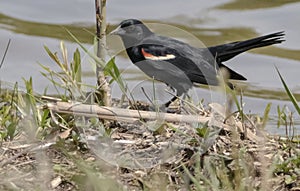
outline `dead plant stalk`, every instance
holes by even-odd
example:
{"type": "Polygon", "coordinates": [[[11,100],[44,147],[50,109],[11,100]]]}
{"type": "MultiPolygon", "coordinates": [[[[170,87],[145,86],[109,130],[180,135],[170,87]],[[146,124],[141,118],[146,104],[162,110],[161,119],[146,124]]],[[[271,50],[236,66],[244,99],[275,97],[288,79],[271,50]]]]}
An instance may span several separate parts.
{"type": "Polygon", "coordinates": [[[109,84],[105,76],[103,71],[103,67],[105,63],[106,49],[106,19],[106,0],[95,0],[96,16],[96,27],[97,47],[97,57],[99,57],[101,63],[97,63],[96,73],[97,77],[97,78],[98,91],[100,95],[99,99],[100,98],[105,106],[111,106],[111,97],[109,84]]]}

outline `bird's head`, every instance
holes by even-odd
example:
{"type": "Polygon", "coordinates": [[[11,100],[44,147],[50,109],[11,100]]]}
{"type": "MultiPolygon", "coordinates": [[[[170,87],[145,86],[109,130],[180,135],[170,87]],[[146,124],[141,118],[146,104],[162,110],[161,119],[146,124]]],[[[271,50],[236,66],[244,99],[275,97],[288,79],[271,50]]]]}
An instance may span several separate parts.
{"type": "Polygon", "coordinates": [[[126,45],[126,42],[132,44],[132,43],[136,43],[140,41],[144,38],[152,34],[153,34],[141,21],[134,19],[129,19],[122,21],[115,30],[114,30],[109,34],[120,36],[126,45]]]}

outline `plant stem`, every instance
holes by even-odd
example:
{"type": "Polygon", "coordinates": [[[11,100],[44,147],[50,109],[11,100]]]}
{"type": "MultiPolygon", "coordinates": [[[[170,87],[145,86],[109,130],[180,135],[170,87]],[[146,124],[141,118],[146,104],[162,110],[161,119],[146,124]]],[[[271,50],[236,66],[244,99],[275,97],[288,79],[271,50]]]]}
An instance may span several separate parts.
{"type": "Polygon", "coordinates": [[[4,62],[4,60],[8,51],[11,40],[10,38],[9,40],[5,50],[3,57],[0,64],[0,68],[1,68],[4,62]]]}
{"type": "Polygon", "coordinates": [[[101,63],[97,63],[96,70],[97,79],[98,91],[98,100],[101,100],[105,106],[110,106],[111,104],[111,98],[110,89],[108,81],[107,81],[103,71],[103,66],[105,65],[106,47],[106,33],[105,35],[106,29],[106,0],[95,0],[96,16],[96,27],[97,47],[97,57],[99,57],[101,63]]]}

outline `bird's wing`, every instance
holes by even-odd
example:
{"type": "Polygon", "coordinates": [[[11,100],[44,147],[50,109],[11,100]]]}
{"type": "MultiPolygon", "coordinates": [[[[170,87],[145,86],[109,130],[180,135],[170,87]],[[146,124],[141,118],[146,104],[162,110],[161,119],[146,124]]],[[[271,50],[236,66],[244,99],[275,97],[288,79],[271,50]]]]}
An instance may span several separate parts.
{"type": "Polygon", "coordinates": [[[185,72],[185,73],[190,79],[193,82],[205,84],[215,85],[219,84],[216,78],[217,74],[217,70],[214,65],[214,60],[209,51],[206,51],[195,48],[185,43],[171,38],[159,36],[155,36],[155,38],[151,38],[145,39],[139,46],[143,55],[145,59],[151,60],[162,61],[170,62],[179,69],[185,72]]]}

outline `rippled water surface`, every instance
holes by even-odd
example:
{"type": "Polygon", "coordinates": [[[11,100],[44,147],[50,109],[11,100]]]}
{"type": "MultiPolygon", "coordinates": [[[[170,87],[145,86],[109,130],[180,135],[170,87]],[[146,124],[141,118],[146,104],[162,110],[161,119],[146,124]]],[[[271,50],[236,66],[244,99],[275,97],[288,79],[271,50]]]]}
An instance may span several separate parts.
{"type": "MultiPolygon", "coordinates": [[[[297,98],[300,98],[300,81],[299,77],[300,71],[300,40],[299,35],[300,29],[299,20],[300,1],[236,0],[232,1],[222,0],[217,1],[191,0],[187,1],[177,0],[168,1],[154,0],[150,1],[130,0],[115,0],[107,2],[107,19],[110,25],[108,30],[113,29],[122,19],[135,18],[141,19],[148,23],[158,23],[173,27],[173,29],[166,27],[158,27],[164,25],[153,25],[152,29],[156,32],[171,36],[190,43],[196,42],[190,39],[188,34],[195,36],[199,41],[207,46],[245,39],[277,31],[286,31],[286,41],[282,44],[245,53],[225,63],[230,67],[247,77],[248,81],[240,85],[245,87],[243,100],[245,111],[262,115],[267,104],[271,101],[272,105],[271,113],[274,120],[267,126],[271,132],[283,132],[276,127],[276,114],[277,106],[288,105],[290,110],[295,111],[287,98],[275,69],[276,65],[297,98]]],[[[56,67],[44,50],[43,46],[47,45],[52,51],[59,51],[59,44],[61,40],[65,41],[70,54],[78,47],[66,31],[67,28],[82,42],[88,47],[92,46],[95,19],[94,10],[94,1],[80,0],[47,1],[43,0],[1,0],[0,5],[0,58],[3,54],[9,38],[11,41],[11,45],[0,72],[0,78],[2,86],[17,81],[22,84],[22,78],[28,79],[32,75],[36,91],[42,92],[50,83],[40,74],[41,68],[38,63],[44,64],[55,69],[56,67]]],[[[121,54],[117,59],[117,63],[124,72],[124,76],[133,87],[143,86],[141,82],[145,78],[139,70],[133,66],[128,59],[121,54]]],[[[95,80],[91,67],[88,63],[84,63],[85,81],[93,85],[95,80]]],[[[207,94],[208,90],[201,88],[195,88],[195,94],[206,99],[214,99],[214,95],[207,94]]],[[[112,47],[121,42],[116,38],[111,38],[112,47]]],[[[114,90],[113,95],[118,98],[118,90],[114,90]]],[[[296,121],[296,126],[299,130],[297,123],[298,118],[295,113],[296,121]]]]}

